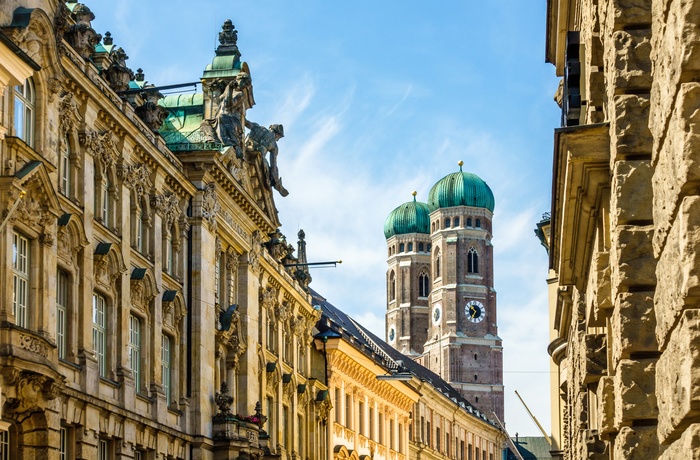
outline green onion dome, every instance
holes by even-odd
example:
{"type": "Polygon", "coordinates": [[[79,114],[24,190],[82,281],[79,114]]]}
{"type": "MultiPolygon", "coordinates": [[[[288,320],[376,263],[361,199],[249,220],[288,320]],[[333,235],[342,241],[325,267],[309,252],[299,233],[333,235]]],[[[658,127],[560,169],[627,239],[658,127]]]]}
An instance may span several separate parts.
{"type": "Polygon", "coordinates": [[[494,195],[488,185],[480,178],[474,174],[461,171],[463,162],[459,161],[460,172],[451,173],[440,180],[431,188],[429,194],[428,205],[430,212],[443,208],[462,206],[468,206],[485,208],[492,212],[494,211],[495,203],[494,195]]]}
{"type": "Polygon", "coordinates": [[[413,201],[405,203],[396,208],[390,213],[385,222],[384,229],[385,238],[388,239],[395,235],[414,233],[418,233],[429,234],[430,222],[428,204],[416,201],[416,192],[413,192],[413,201]]]}

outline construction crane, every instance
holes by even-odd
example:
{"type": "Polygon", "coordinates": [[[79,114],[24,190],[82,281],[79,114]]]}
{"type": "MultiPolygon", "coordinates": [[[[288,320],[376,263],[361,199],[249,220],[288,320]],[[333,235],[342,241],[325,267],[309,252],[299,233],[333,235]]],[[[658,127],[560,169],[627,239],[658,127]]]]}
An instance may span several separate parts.
{"type": "Polygon", "coordinates": [[[542,434],[550,446],[552,446],[552,442],[550,437],[545,431],[537,419],[532,413],[523,399],[520,395],[517,390],[515,390],[515,394],[516,394],[527,411],[529,415],[535,423],[542,434]]]}

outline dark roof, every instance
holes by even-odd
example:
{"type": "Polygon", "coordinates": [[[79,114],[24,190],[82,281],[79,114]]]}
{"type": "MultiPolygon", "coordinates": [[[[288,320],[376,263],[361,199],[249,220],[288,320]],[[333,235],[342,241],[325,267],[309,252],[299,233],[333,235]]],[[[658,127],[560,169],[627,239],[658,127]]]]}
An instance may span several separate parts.
{"type": "MultiPolygon", "coordinates": [[[[516,438],[511,438],[524,460],[551,460],[551,446],[544,437],[520,437],[516,438]]],[[[508,453],[508,460],[516,460],[517,458],[509,446],[508,453]]]]}
{"type": "Polygon", "coordinates": [[[325,335],[330,336],[329,331],[340,335],[369,357],[389,371],[396,369],[395,361],[400,360],[408,371],[422,381],[427,383],[451,400],[457,405],[470,414],[497,427],[495,423],[487,419],[486,415],[481,413],[473,406],[454,388],[436,374],[395,349],[358,323],[354,321],[346,314],[331,304],[317,292],[310,288],[310,292],[312,296],[312,305],[316,308],[320,308],[322,316],[317,324],[317,328],[320,332],[316,337],[321,338],[325,335]]]}

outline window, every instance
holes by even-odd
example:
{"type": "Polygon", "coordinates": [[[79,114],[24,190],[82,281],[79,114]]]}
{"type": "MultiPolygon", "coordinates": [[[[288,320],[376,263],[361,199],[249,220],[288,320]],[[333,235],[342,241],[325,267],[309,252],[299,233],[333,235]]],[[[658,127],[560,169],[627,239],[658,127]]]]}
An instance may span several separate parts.
{"type": "Polygon", "coordinates": [[[106,176],[105,184],[102,190],[102,206],[101,215],[103,224],[107,227],[111,224],[110,217],[111,208],[110,203],[110,189],[109,191],[111,185],[108,176],[106,176]]]}
{"type": "Polygon", "coordinates": [[[385,443],[384,438],[384,414],[380,412],[379,414],[378,421],[378,435],[377,440],[380,444],[384,444],[385,443]]]}
{"type": "Polygon", "coordinates": [[[441,447],[441,431],[439,427],[437,428],[436,429],[436,435],[435,440],[436,438],[436,450],[439,451],[440,451],[441,447]]]}
{"type": "Polygon", "coordinates": [[[283,426],[283,446],[286,451],[290,452],[290,438],[289,440],[290,430],[289,410],[288,406],[283,406],[283,418],[282,422],[283,426]]]}
{"type": "Polygon", "coordinates": [[[470,217],[468,218],[467,219],[467,227],[472,227],[472,218],[470,217]]]}
{"type": "Polygon", "coordinates": [[[475,222],[475,226],[478,228],[481,228],[481,223],[480,219],[477,218],[475,222]]]}
{"type": "Polygon", "coordinates": [[[455,217],[453,220],[454,227],[459,227],[460,223],[460,219],[459,217],[455,217]]]}
{"type": "Polygon", "coordinates": [[[60,189],[63,194],[68,197],[71,197],[72,188],[71,183],[72,174],[71,167],[71,158],[70,143],[67,135],[66,136],[61,147],[59,168],[60,172],[60,189]]]}
{"type": "Polygon", "coordinates": [[[439,248],[435,250],[435,277],[438,278],[441,276],[441,257],[439,248]]]}
{"type": "Polygon", "coordinates": [[[106,313],[107,315],[107,302],[105,297],[99,294],[93,294],[93,348],[98,362],[99,376],[103,378],[107,377],[107,361],[106,344],[107,322],[106,313]]]}
{"type": "Polygon", "coordinates": [[[140,361],[141,357],[141,333],[140,335],[141,327],[140,319],[134,315],[130,315],[129,322],[129,327],[130,331],[129,338],[129,365],[131,369],[137,394],[141,391],[141,365],[140,361]]]}
{"type": "Polygon", "coordinates": [[[220,287],[221,279],[221,253],[218,253],[216,258],[215,267],[215,277],[214,281],[215,285],[215,300],[218,304],[220,301],[220,295],[221,291],[220,287]]]}
{"type": "Polygon", "coordinates": [[[395,449],[394,440],[394,421],[393,419],[389,419],[389,445],[390,449],[395,449]]]}
{"type": "Polygon", "coordinates": [[[139,253],[143,253],[144,245],[144,228],[143,217],[141,209],[136,208],[135,213],[135,222],[134,226],[135,230],[135,246],[139,253]]]}
{"type": "Polygon", "coordinates": [[[61,426],[59,433],[59,460],[69,460],[74,458],[74,432],[72,427],[66,426],[61,426]]]}
{"type": "Polygon", "coordinates": [[[429,286],[429,277],[427,273],[428,272],[422,271],[419,275],[419,297],[427,297],[430,291],[429,286]]]}
{"type": "Polygon", "coordinates": [[[420,242],[418,245],[418,251],[420,252],[424,252],[424,243],[420,242]]]}
{"type": "Polygon", "coordinates": [[[468,273],[479,273],[478,264],[478,255],[474,247],[470,247],[467,257],[468,258],[467,265],[467,269],[468,273]]]}
{"type": "Polygon", "coordinates": [[[444,228],[450,228],[451,224],[451,222],[450,218],[445,218],[445,221],[444,228]]]}
{"type": "Polygon", "coordinates": [[[272,397],[267,397],[267,415],[268,419],[266,423],[267,429],[268,434],[269,432],[270,438],[270,445],[273,446],[275,445],[276,437],[274,401],[272,397]]]}
{"type": "Polygon", "coordinates": [[[359,420],[358,429],[358,433],[363,435],[367,435],[367,433],[365,427],[365,421],[364,402],[359,400],[358,405],[358,412],[359,420]]]}
{"type": "Polygon", "coordinates": [[[298,450],[299,458],[305,458],[305,439],[304,424],[304,420],[302,416],[298,416],[298,444],[297,448],[298,450]]]}
{"type": "Polygon", "coordinates": [[[394,301],[396,297],[396,282],[395,275],[394,271],[391,271],[389,277],[389,299],[390,301],[394,301]]]}
{"type": "Polygon", "coordinates": [[[110,440],[100,439],[98,445],[98,455],[97,460],[109,460],[111,454],[110,450],[110,440]]]}
{"type": "Polygon", "coordinates": [[[12,267],[13,279],[13,313],[15,317],[15,325],[26,328],[28,325],[28,307],[30,283],[29,260],[30,252],[29,239],[17,232],[13,232],[13,263],[12,267]]]}
{"type": "Polygon", "coordinates": [[[171,405],[171,341],[169,336],[162,334],[161,353],[161,364],[162,384],[163,390],[165,394],[167,407],[171,405]]]}
{"type": "Polygon", "coordinates": [[[350,395],[346,394],[345,408],[346,412],[346,417],[345,424],[346,428],[353,430],[352,417],[352,399],[350,395]]]}
{"type": "Polygon", "coordinates": [[[405,251],[405,245],[404,243],[400,243],[399,246],[399,252],[402,253],[405,251]]]}
{"type": "Polygon", "coordinates": [[[426,422],[426,444],[429,446],[431,446],[431,426],[430,422],[426,422]]]}
{"type": "Polygon", "coordinates": [[[468,444],[468,451],[467,449],[468,456],[468,460],[472,460],[473,458],[473,446],[470,442],[470,444],[468,444]]]}
{"type": "Polygon", "coordinates": [[[274,322],[268,314],[267,323],[267,344],[268,350],[273,351],[271,352],[276,352],[276,339],[277,333],[274,322]]]}
{"type": "Polygon", "coordinates": [[[66,359],[67,337],[67,330],[66,326],[67,318],[68,294],[69,278],[67,273],[62,270],[58,270],[57,279],[57,290],[56,305],[57,309],[56,316],[56,337],[58,356],[59,359],[66,359]]]}
{"type": "Polygon", "coordinates": [[[27,79],[24,85],[14,86],[14,134],[25,142],[28,146],[33,147],[34,141],[34,112],[35,96],[33,84],[31,79],[27,79]]]}
{"type": "Polygon", "coordinates": [[[341,422],[341,410],[342,396],[340,388],[335,388],[335,403],[334,407],[335,417],[335,422],[340,424],[341,422]]]}
{"type": "Polygon", "coordinates": [[[408,252],[412,252],[413,250],[413,243],[411,242],[409,242],[407,246],[407,248],[408,252]]]}
{"type": "Polygon", "coordinates": [[[10,460],[10,452],[9,431],[0,431],[0,460],[10,460]]]}

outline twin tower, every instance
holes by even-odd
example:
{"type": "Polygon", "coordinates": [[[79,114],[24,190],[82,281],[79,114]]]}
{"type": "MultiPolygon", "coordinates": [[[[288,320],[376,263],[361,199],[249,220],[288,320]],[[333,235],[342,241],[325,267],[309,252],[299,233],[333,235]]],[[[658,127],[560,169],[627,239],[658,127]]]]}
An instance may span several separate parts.
{"type": "Polygon", "coordinates": [[[460,171],[445,176],[431,188],[427,205],[414,199],[393,210],[386,219],[384,230],[388,249],[386,339],[390,345],[442,377],[476,407],[490,418],[494,412],[502,421],[504,408],[502,342],[497,333],[496,293],[493,286],[492,218],[495,204],[493,193],[487,184],[476,175],[462,171],[461,161],[460,171]]]}

